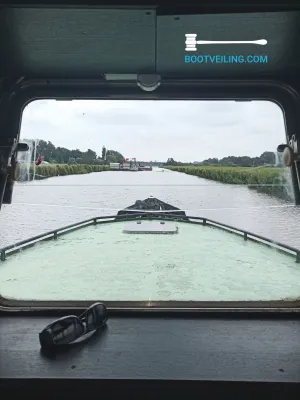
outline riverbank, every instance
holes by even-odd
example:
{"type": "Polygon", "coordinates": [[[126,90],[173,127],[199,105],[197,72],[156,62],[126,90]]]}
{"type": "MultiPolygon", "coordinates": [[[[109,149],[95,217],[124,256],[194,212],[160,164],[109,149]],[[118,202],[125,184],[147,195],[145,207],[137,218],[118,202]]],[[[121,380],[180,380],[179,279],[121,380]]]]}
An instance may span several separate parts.
{"type": "Polygon", "coordinates": [[[266,168],[234,167],[212,166],[167,166],[166,168],[178,172],[228,184],[248,185],[249,189],[254,189],[260,192],[286,200],[293,200],[293,194],[291,189],[290,176],[289,171],[284,168],[266,168]]]}
{"type": "MultiPolygon", "coordinates": [[[[50,177],[63,176],[81,174],[86,174],[94,172],[100,172],[109,170],[109,165],[97,165],[75,164],[46,164],[40,165],[35,167],[35,178],[36,180],[44,179],[50,177]]],[[[32,177],[34,170],[32,165],[30,168],[30,174],[32,177]]]]}

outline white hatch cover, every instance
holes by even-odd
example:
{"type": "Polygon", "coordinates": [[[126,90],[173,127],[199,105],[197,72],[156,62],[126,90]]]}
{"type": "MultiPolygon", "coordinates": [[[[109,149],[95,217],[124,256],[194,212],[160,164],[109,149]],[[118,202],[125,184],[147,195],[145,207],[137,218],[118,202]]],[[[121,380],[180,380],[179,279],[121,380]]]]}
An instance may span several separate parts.
{"type": "Polygon", "coordinates": [[[129,233],[150,234],[173,234],[178,233],[178,228],[175,222],[153,221],[137,221],[126,224],[124,227],[123,232],[124,233],[129,233]]]}

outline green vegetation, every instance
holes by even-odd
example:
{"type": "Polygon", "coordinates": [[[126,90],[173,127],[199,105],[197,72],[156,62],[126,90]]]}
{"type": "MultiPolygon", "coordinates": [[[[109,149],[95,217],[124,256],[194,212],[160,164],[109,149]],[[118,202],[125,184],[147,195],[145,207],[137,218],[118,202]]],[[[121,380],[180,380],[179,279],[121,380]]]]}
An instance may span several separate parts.
{"type": "Polygon", "coordinates": [[[254,184],[281,184],[281,176],[284,169],[280,168],[261,168],[239,167],[198,166],[170,166],[166,168],[174,171],[181,172],[191,175],[198,176],[203,178],[231,184],[245,184],[249,185],[254,184]]]}
{"type": "Polygon", "coordinates": [[[167,166],[168,169],[179,172],[227,184],[238,184],[249,185],[249,188],[258,190],[258,191],[288,200],[292,199],[288,189],[289,183],[289,176],[285,173],[286,169],[282,168],[264,168],[236,167],[210,166],[167,166]]]}
{"type": "MultiPolygon", "coordinates": [[[[90,149],[84,152],[78,149],[72,150],[66,148],[60,147],[56,147],[51,141],[38,140],[37,143],[36,152],[37,156],[42,156],[44,160],[52,164],[70,164],[74,165],[78,164],[91,165],[107,165],[111,162],[120,162],[120,163],[124,161],[124,156],[117,151],[113,150],[107,150],[104,145],[101,150],[101,157],[99,157],[95,151],[90,149]]],[[[28,143],[30,146],[30,150],[33,154],[34,150],[35,142],[26,138],[21,141],[28,143]]],[[[28,154],[24,153],[23,156],[27,160],[28,154]]]]}
{"type": "Polygon", "coordinates": [[[60,147],[55,147],[50,141],[38,140],[39,141],[24,139],[23,141],[29,144],[29,151],[18,154],[18,159],[21,164],[21,174],[20,181],[24,181],[31,180],[34,172],[33,161],[33,154],[36,154],[36,160],[40,158],[45,162],[35,167],[35,179],[42,179],[57,176],[63,176],[77,174],[86,174],[92,172],[99,172],[109,170],[109,162],[123,162],[124,158],[122,154],[114,150],[108,150],[103,146],[101,150],[101,157],[98,157],[96,152],[90,149],[85,152],[80,151],[79,149],[73,150],[60,147]],[[29,174],[28,173],[28,164],[31,163],[29,174]]]}
{"type": "Polygon", "coordinates": [[[179,161],[176,161],[172,158],[168,158],[166,164],[172,166],[196,165],[207,166],[222,166],[226,167],[234,166],[247,167],[270,166],[274,166],[283,167],[282,157],[282,153],[277,152],[276,156],[274,152],[266,151],[258,157],[241,156],[237,157],[235,156],[231,156],[225,157],[221,159],[215,158],[211,158],[195,163],[183,163],[179,161]]]}
{"type": "MultiPolygon", "coordinates": [[[[76,165],[60,164],[44,164],[35,167],[36,179],[42,179],[48,177],[63,176],[77,174],[85,174],[93,172],[98,172],[105,171],[109,169],[109,167],[105,165],[88,165],[80,164],[76,165]]],[[[33,165],[30,169],[30,174],[33,174],[33,165]]]]}

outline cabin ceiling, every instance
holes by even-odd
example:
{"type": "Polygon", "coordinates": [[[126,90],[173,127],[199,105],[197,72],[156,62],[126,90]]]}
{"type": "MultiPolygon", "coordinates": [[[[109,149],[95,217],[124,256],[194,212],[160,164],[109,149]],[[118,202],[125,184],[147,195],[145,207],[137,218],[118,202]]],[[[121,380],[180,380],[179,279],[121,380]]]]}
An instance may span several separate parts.
{"type": "Polygon", "coordinates": [[[182,78],[186,77],[203,79],[262,78],[280,77],[284,75],[295,76],[300,67],[300,11],[244,13],[209,14],[189,15],[159,15],[153,7],[138,9],[65,8],[26,8],[1,8],[0,13],[0,50],[3,55],[0,60],[0,76],[15,78],[19,77],[32,78],[102,78],[104,74],[122,74],[157,73],[166,78],[173,77],[182,78]],[[243,55],[268,55],[268,64],[197,64],[185,63],[185,46],[185,33],[197,33],[197,39],[208,40],[247,40],[268,39],[267,46],[247,45],[236,45],[232,47],[221,45],[206,45],[197,51],[197,55],[206,53],[216,55],[230,54],[243,55]]]}

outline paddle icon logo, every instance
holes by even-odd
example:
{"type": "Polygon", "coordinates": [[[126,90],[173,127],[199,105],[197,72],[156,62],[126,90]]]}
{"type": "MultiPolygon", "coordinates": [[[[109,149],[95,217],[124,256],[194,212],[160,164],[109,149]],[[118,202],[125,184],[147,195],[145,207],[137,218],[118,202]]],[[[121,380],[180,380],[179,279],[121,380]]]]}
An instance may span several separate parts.
{"type": "Polygon", "coordinates": [[[197,34],[185,34],[185,51],[197,51],[197,45],[218,44],[253,44],[261,46],[265,46],[267,44],[267,40],[266,39],[262,39],[250,41],[217,41],[201,40],[197,40],[197,34]]]}

